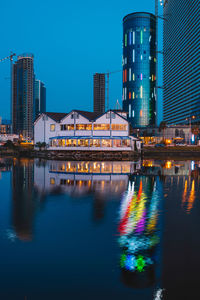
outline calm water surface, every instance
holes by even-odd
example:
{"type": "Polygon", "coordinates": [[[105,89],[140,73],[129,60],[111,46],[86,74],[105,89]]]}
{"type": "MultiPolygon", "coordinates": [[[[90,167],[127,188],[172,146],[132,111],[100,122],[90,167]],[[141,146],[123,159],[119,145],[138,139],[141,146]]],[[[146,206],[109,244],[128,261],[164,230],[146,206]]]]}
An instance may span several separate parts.
{"type": "Polygon", "coordinates": [[[117,299],[155,300],[164,299],[200,299],[200,211],[199,178],[200,161],[154,161],[150,160],[134,162],[71,162],[17,159],[0,159],[0,250],[0,299],[11,300],[25,299],[29,300],[42,299],[87,299],[117,299]]]}

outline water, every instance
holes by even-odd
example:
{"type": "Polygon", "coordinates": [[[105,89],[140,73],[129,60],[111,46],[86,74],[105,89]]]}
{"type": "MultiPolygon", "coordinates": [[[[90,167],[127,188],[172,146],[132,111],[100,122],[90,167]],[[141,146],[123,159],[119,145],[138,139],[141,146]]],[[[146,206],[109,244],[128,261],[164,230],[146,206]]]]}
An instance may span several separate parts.
{"type": "Polygon", "coordinates": [[[149,160],[134,162],[73,162],[18,159],[0,159],[0,189],[1,193],[0,226],[0,299],[26,299],[30,300],[41,299],[126,299],[149,300],[170,299],[200,299],[199,287],[200,283],[200,217],[199,172],[200,163],[196,161],[155,161],[149,160]]]}

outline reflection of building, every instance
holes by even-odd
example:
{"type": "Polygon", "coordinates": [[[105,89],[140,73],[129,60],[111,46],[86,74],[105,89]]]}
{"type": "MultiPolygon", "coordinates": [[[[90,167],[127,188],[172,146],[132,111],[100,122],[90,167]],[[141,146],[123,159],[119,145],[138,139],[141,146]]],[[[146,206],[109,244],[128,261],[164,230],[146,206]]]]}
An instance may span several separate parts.
{"type": "Polygon", "coordinates": [[[180,1],[172,0],[166,0],[164,6],[164,15],[165,19],[164,23],[163,40],[164,53],[163,70],[164,81],[163,98],[163,116],[165,121],[172,124],[179,124],[188,122],[186,118],[196,114],[196,121],[200,121],[200,103],[199,99],[200,89],[199,81],[200,41],[199,37],[200,25],[199,19],[200,11],[199,0],[184,0],[180,1]]]}
{"type": "Polygon", "coordinates": [[[95,113],[83,111],[73,110],[69,114],[55,113],[49,113],[43,114],[35,121],[34,132],[34,140],[35,144],[38,142],[46,142],[49,146],[48,150],[79,150],[86,151],[90,150],[95,151],[102,150],[109,151],[125,151],[140,150],[140,141],[136,138],[129,136],[129,123],[122,113],[117,113],[117,111],[109,111],[103,114],[99,115],[95,113]]]}
{"type": "Polygon", "coordinates": [[[119,197],[127,188],[129,175],[138,172],[137,164],[132,162],[81,162],[51,161],[47,161],[44,167],[42,167],[37,160],[35,166],[35,180],[34,182],[37,189],[42,193],[50,193],[55,191],[55,190],[60,192],[78,196],[83,196],[91,192],[92,192],[106,198],[110,196],[110,195],[119,197]]]}
{"type": "Polygon", "coordinates": [[[150,125],[155,125],[156,113],[156,20],[155,16],[149,13],[133,13],[124,17],[123,22],[123,109],[128,112],[128,119],[131,123],[133,127],[144,127],[150,125]]]}
{"type": "Polygon", "coordinates": [[[93,109],[95,113],[101,114],[105,112],[105,74],[97,73],[93,75],[93,109]]]}
{"type": "Polygon", "coordinates": [[[142,165],[141,172],[145,175],[152,175],[157,176],[155,175],[172,176],[186,176],[190,175],[193,170],[193,166],[191,161],[179,161],[171,160],[162,161],[162,162],[158,160],[144,160],[142,165]]]}
{"type": "Polygon", "coordinates": [[[12,115],[12,119],[13,133],[17,134],[21,134],[26,137],[33,138],[33,105],[34,83],[33,54],[25,54],[18,57],[18,61],[14,63],[13,68],[13,87],[12,85],[13,92],[12,115]]]}
{"type": "Polygon", "coordinates": [[[44,83],[39,80],[35,79],[34,82],[34,120],[42,113],[46,112],[46,89],[44,83]]]}
{"type": "Polygon", "coordinates": [[[121,249],[121,253],[120,266],[122,270],[122,278],[128,285],[133,286],[142,287],[152,285],[155,283],[156,276],[155,273],[155,255],[159,239],[158,231],[159,203],[161,199],[160,190],[160,185],[159,180],[157,180],[153,177],[143,177],[137,176],[133,182],[129,184],[128,190],[121,203],[120,214],[120,221],[118,230],[120,235],[119,242],[121,249]]]}
{"type": "Polygon", "coordinates": [[[34,174],[33,161],[28,159],[24,160],[14,160],[13,164],[12,179],[12,198],[13,204],[12,202],[13,211],[12,218],[13,226],[17,236],[22,240],[32,240],[33,221],[35,209],[33,184],[34,180],[34,174]]]}

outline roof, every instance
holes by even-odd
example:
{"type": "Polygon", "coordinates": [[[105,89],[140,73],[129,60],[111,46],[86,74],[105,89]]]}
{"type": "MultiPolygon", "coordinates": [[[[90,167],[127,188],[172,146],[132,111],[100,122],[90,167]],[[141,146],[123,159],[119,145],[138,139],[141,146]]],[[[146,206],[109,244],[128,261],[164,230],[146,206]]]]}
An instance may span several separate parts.
{"type": "Polygon", "coordinates": [[[50,112],[46,112],[45,114],[52,119],[57,122],[60,122],[66,115],[67,117],[67,113],[60,113],[50,112]]]}
{"type": "Polygon", "coordinates": [[[76,112],[80,114],[89,120],[92,121],[96,119],[101,115],[102,115],[102,113],[98,113],[86,111],[77,110],[73,110],[76,112]]]}

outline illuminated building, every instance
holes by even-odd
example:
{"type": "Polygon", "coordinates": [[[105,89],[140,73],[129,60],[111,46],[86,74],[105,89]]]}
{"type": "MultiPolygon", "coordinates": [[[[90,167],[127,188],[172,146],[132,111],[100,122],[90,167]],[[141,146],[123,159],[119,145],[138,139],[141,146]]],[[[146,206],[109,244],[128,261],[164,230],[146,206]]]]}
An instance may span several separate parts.
{"type": "Polygon", "coordinates": [[[69,114],[59,113],[44,113],[38,117],[34,124],[34,143],[40,142],[44,142],[49,145],[49,150],[85,150],[96,151],[101,150],[110,151],[108,150],[117,151],[133,151],[131,150],[140,151],[141,149],[141,142],[136,138],[129,136],[129,121],[120,113],[111,110],[99,115],[93,112],[82,111],[76,110],[72,110],[69,114]]]}
{"type": "Polygon", "coordinates": [[[100,114],[105,112],[105,74],[103,73],[95,73],[93,77],[93,111],[100,114]]]}
{"type": "Polygon", "coordinates": [[[180,1],[174,0],[166,0],[164,3],[164,15],[163,48],[164,48],[163,73],[164,86],[163,93],[163,114],[164,120],[169,124],[188,124],[187,118],[193,116],[197,117],[190,122],[200,122],[200,103],[199,99],[200,89],[199,81],[200,75],[199,67],[200,55],[200,40],[199,36],[200,26],[199,18],[200,14],[200,9],[199,0],[184,0],[180,1]]]}
{"type": "Polygon", "coordinates": [[[39,80],[35,79],[34,82],[34,120],[42,113],[46,112],[46,89],[44,83],[39,80]]]}
{"type": "Polygon", "coordinates": [[[154,15],[149,13],[133,13],[124,17],[123,22],[123,98],[123,110],[128,111],[128,119],[131,123],[133,127],[143,127],[151,125],[154,126],[156,122],[156,84],[157,80],[156,76],[156,19],[154,15]]]}
{"type": "Polygon", "coordinates": [[[33,105],[34,83],[34,75],[33,58],[33,54],[24,54],[19,56],[17,60],[13,66],[13,79],[12,92],[13,96],[12,107],[12,119],[13,133],[17,134],[21,134],[25,137],[32,138],[33,136],[33,105]]]}

